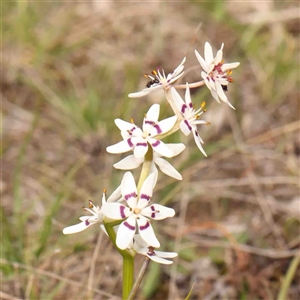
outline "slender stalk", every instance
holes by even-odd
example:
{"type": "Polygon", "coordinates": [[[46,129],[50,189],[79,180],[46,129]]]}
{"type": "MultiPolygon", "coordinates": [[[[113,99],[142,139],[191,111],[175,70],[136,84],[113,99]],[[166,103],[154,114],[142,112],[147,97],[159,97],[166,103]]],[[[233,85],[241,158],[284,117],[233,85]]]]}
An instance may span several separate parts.
{"type": "Polygon", "coordinates": [[[138,184],[137,189],[139,194],[139,192],[144,182],[148,176],[150,172],[151,167],[153,160],[153,151],[152,146],[149,145],[148,148],[148,150],[145,156],[143,164],[141,173],[138,184]]]}
{"type": "Polygon", "coordinates": [[[105,228],[111,240],[120,254],[122,255],[123,259],[123,273],[122,294],[122,299],[126,300],[132,288],[134,281],[134,252],[129,250],[123,250],[119,249],[116,245],[116,233],[114,229],[115,224],[111,223],[111,224],[107,223],[109,224],[105,224],[105,228]]]}
{"type": "MultiPolygon", "coordinates": [[[[205,85],[205,84],[204,80],[201,81],[193,83],[188,83],[189,88],[195,88],[200,87],[204,85],[205,85]]],[[[173,85],[174,88],[179,89],[186,89],[186,84],[183,84],[179,85],[173,85]]]]}
{"type": "Polygon", "coordinates": [[[283,300],[287,299],[287,296],[290,285],[293,279],[298,266],[300,262],[300,253],[293,258],[293,259],[290,265],[282,283],[277,299],[278,300],[283,300]]]}
{"type": "Polygon", "coordinates": [[[139,273],[132,289],[128,297],[128,300],[133,300],[138,290],[144,276],[150,262],[150,259],[146,256],[145,260],[139,273]]]}

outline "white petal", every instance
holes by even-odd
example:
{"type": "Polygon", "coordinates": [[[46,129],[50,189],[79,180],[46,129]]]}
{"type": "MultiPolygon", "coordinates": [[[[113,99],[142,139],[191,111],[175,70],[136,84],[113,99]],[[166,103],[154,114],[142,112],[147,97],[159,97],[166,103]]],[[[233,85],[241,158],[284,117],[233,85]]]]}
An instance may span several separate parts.
{"type": "Polygon", "coordinates": [[[201,139],[199,135],[197,130],[191,130],[193,131],[194,139],[196,143],[196,144],[201,152],[203,153],[203,155],[207,157],[207,155],[204,150],[201,144],[201,139]]]}
{"type": "Polygon", "coordinates": [[[114,220],[119,220],[124,219],[131,215],[132,213],[130,209],[124,205],[119,203],[106,203],[106,204],[102,206],[102,213],[108,218],[114,220]]]}
{"type": "Polygon", "coordinates": [[[220,83],[218,82],[215,83],[217,94],[218,92],[218,95],[222,101],[226,102],[228,101],[227,96],[226,96],[222,87],[220,83]]]}
{"type": "Polygon", "coordinates": [[[129,246],[133,239],[134,235],[136,231],[136,221],[134,216],[132,216],[128,218],[128,219],[121,223],[117,232],[116,245],[117,245],[119,249],[123,250],[127,248],[129,246]]]}
{"type": "Polygon", "coordinates": [[[189,111],[192,109],[193,109],[193,107],[190,94],[190,90],[188,84],[189,83],[186,83],[186,87],[185,100],[187,107],[188,105],[189,111]]]}
{"type": "Polygon", "coordinates": [[[134,178],[131,172],[126,172],[123,177],[121,184],[121,187],[122,195],[125,200],[128,204],[129,207],[134,208],[136,207],[137,199],[137,190],[134,178]]]}
{"type": "Polygon", "coordinates": [[[151,88],[146,88],[139,92],[133,93],[131,93],[127,96],[130,98],[137,98],[142,97],[151,93],[155,91],[163,88],[162,85],[156,85],[158,86],[149,87],[151,88]]]}
{"type": "Polygon", "coordinates": [[[158,204],[153,204],[149,206],[144,208],[141,210],[141,214],[146,217],[157,220],[161,220],[169,217],[173,217],[175,214],[175,210],[171,208],[166,207],[158,204]]]}
{"type": "Polygon", "coordinates": [[[191,123],[186,119],[185,119],[181,121],[180,124],[180,128],[183,133],[187,136],[189,135],[192,130],[193,127],[191,123]]]}
{"type": "Polygon", "coordinates": [[[153,229],[150,223],[146,219],[141,217],[142,218],[137,219],[138,226],[139,230],[139,233],[142,239],[149,245],[153,247],[158,248],[160,247],[160,244],[156,237],[153,229]]]}
{"type": "Polygon", "coordinates": [[[197,51],[198,50],[195,50],[195,54],[197,59],[201,66],[204,71],[207,71],[208,70],[208,66],[205,61],[202,57],[197,51]]]}
{"type": "Polygon", "coordinates": [[[217,53],[217,54],[214,60],[214,64],[216,65],[222,61],[223,53],[222,49],[223,50],[224,43],[222,43],[221,48],[217,53]]]}
{"type": "Polygon", "coordinates": [[[205,44],[204,55],[207,66],[208,66],[212,63],[213,59],[213,53],[211,45],[207,42],[205,44]]]}
{"type": "Polygon", "coordinates": [[[138,158],[133,155],[131,155],[124,158],[124,159],[113,165],[116,169],[127,170],[129,170],[134,169],[138,167],[142,164],[143,160],[143,158],[138,158]]]}
{"type": "Polygon", "coordinates": [[[172,97],[176,106],[179,112],[183,113],[183,107],[187,106],[186,105],[184,101],[183,100],[180,95],[174,87],[171,88],[172,97]]]}
{"type": "Polygon", "coordinates": [[[221,69],[223,70],[221,71],[225,71],[229,69],[230,69],[230,70],[235,68],[239,66],[241,64],[238,62],[233,62],[235,63],[231,63],[223,64],[223,65],[221,69]]]}
{"type": "Polygon", "coordinates": [[[133,147],[129,145],[127,141],[124,140],[118,143],[107,147],[106,150],[109,153],[115,154],[119,153],[123,153],[131,150],[133,147]]]}
{"type": "Polygon", "coordinates": [[[155,157],[155,162],[159,167],[162,172],[169,176],[174,178],[178,180],[182,180],[182,176],[181,175],[170,163],[163,159],[159,157],[157,157],[156,159],[155,157]]]}
{"type": "Polygon", "coordinates": [[[152,197],[154,186],[155,188],[156,180],[156,175],[157,174],[153,173],[149,175],[144,182],[141,188],[139,196],[139,200],[137,204],[137,208],[141,209],[147,206],[152,197]]]}
{"type": "Polygon", "coordinates": [[[160,105],[158,104],[153,104],[149,109],[147,113],[146,114],[146,119],[150,120],[154,122],[157,122],[158,120],[160,109],[160,105]]]}
{"type": "Polygon", "coordinates": [[[161,264],[169,265],[173,263],[173,261],[162,258],[154,254],[151,255],[147,254],[147,257],[153,261],[161,264]]]}
{"type": "Polygon", "coordinates": [[[216,91],[212,89],[211,88],[211,93],[214,99],[219,103],[220,103],[220,100],[218,95],[216,91]]]}
{"type": "Polygon", "coordinates": [[[166,143],[168,144],[164,144],[170,149],[171,149],[174,155],[175,156],[176,156],[182,152],[186,147],[183,143],[166,143]]]}
{"type": "Polygon", "coordinates": [[[154,127],[153,125],[150,132],[152,137],[156,136],[156,135],[165,133],[167,132],[173,128],[177,120],[177,116],[173,116],[156,123],[156,124],[154,127]]]}
{"type": "Polygon", "coordinates": [[[154,151],[155,151],[162,156],[168,157],[172,157],[173,155],[173,154],[172,150],[167,147],[162,141],[151,138],[148,138],[149,142],[151,145],[154,151]]]}
{"type": "MultiPolygon", "coordinates": [[[[121,191],[121,184],[111,195],[107,200],[106,202],[116,202],[116,201],[120,200],[121,196],[122,196],[121,191]]],[[[106,203],[102,202],[102,206],[103,205],[106,203]]]]}
{"type": "Polygon", "coordinates": [[[85,230],[92,225],[97,224],[95,223],[89,223],[87,226],[85,222],[81,222],[81,223],[71,226],[67,227],[63,229],[63,234],[71,234],[81,232],[85,230]]]}
{"type": "Polygon", "coordinates": [[[206,85],[209,89],[210,91],[211,89],[210,82],[208,78],[208,74],[202,71],[201,74],[201,76],[204,80],[206,85]]]}
{"type": "Polygon", "coordinates": [[[179,255],[175,252],[167,252],[157,251],[155,250],[156,255],[163,258],[174,258],[178,256],[179,255]]]}
{"type": "Polygon", "coordinates": [[[131,128],[138,127],[134,124],[129,122],[127,122],[121,119],[115,119],[115,123],[118,128],[122,131],[130,131],[133,129],[131,128]]]}
{"type": "Polygon", "coordinates": [[[138,142],[134,148],[134,156],[138,158],[144,158],[144,157],[148,150],[148,144],[146,140],[144,138],[142,142],[142,140],[138,142]]]}

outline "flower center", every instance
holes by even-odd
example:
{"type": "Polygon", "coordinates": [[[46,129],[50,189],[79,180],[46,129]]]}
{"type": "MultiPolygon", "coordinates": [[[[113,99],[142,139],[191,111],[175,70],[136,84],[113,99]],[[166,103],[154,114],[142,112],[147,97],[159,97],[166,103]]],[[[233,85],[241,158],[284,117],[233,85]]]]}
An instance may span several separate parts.
{"type": "Polygon", "coordinates": [[[134,215],[135,214],[139,214],[141,210],[142,209],[136,208],[133,210],[134,215]]]}

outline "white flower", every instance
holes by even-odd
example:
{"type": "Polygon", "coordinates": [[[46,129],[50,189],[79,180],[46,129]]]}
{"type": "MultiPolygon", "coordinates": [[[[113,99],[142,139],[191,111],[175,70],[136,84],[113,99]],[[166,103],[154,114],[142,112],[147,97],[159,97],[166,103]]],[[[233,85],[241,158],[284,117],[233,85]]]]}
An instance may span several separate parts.
{"type": "Polygon", "coordinates": [[[173,151],[166,146],[163,142],[155,138],[158,135],[163,134],[167,132],[172,129],[178,117],[174,116],[158,122],[158,119],[160,108],[159,104],[153,104],[150,108],[144,118],[143,125],[143,131],[137,126],[135,124],[124,121],[120,119],[116,119],[115,123],[120,130],[121,130],[121,134],[124,140],[114,145],[107,147],[107,152],[115,154],[116,153],[123,153],[128,151],[133,150],[135,157],[141,158],[144,157],[148,150],[148,143],[152,146],[153,150],[162,156],[171,157],[173,156],[173,151]]]}
{"type": "Polygon", "coordinates": [[[175,104],[177,108],[181,113],[183,117],[182,121],[180,123],[180,128],[183,133],[187,136],[192,132],[197,146],[204,155],[207,156],[201,144],[204,143],[198,133],[197,129],[197,125],[202,124],[210,125],[209,121],[199,120],[200,115],[204,112],[202,106],[197,110],[195,110],[191,99],[189,87],[187,82],[186,86],[185,103],[175,88],[172,88],[171,91],[175,104]]]}
{"type": "Polygon", "coordinates": [[[170,73],[166,76],[164,70],[160,68],[157,69],[157,71],[153,70],[151,75],[145,74],[145,77],[149,78],[150,80],[147,84],[145,89],[139,92],[129,94],[128,97],[133,98],[138,98],[147,95],[152,92],[161,89],[166,89],[170,84],[174,82],[181,77],[184,73],[183,68],[184,70],[184,64],[186,59],[185,56],[181,63],[174,71],[170,73]]]}
{"type": "Polygon", "coordinates": [[[168,252],[156,251],[155,248],[148,245],[141,238],[138,234],[134,236],[133,249],[138,253],[147,257],[155,262],[163,264],[168,264],[168,265],[173,263],[174,262],[165,258],[174,258],[178,256],[178,254],[174,252],[168,252]]]}
{"type": "MultiPolygon", "coordinates": [[[[162,158],[160,154],[159,154],[155,152],[153,154],[153,158],[151,167],[150,171],[151,173],[153,172],[158,173],[158,171],[155,165],[156,163],[160,170],[165,174],[178,180],[182,180],[182,177],[178,171],[168,162],[162,158]]],[[[138,157],[138,158],[133,155],[130,155],[120,161],[114,165],[115,168],[123,170],[130,170],[134,169],[138,167],[144,162],[144,158],[142,157],[138,157]]],[[[182,152],[185,148],[185,144],[179,143],[181,144],[165,144],[173,153],[172,157],[176,156],[182,152]]]]}
{"type": "MultiPolygon", "coordinates": [[[[94,204],[90,199],[89,202],[89,207],[83,210],[87,211],[93,215],[91,216],[84,216],[80,217],[81,223],[71,226],[64,228],[63,231],[64,234],[71,234],[80,232],[85,230],[91,226],[98,223],[102,224],[105,217],[102,211],[102,208],[105,203],[117,201],[121,196],[121,187],[119,186],[110,197],[106,200],[106,193],[105,195],[106,190],[104,190],[102,198],[102,207],[98,207],[100,206],[94,204]]],[[[105,227],[100,227],[103,228],[105,227]]]]}
{"type": "Polygon", "coordinates": [[[220,99],[226,103],[231,107],[234,108],[230,103],[225,95],[224,91],[227,91],[227,85],[234,80],[229,76],[231,74],[231,70],[239,66],[241,64],[238,62],[224,64],[222,60],[223,54],[222,50],[224,45],[222,42],[221,48],[217,53],[216,57],[214,59],[212,48],[210,44],[207,42],[205,43],[204,60],[202,57],[195,49],[196,56],[200,64],[205,72],[201,71],[201,75],[205,82],[205,83],[210,90],[214,98],[220,103],[220,99]]]}
{"type": "Polygon", "coordinates": [[[160,246],[160,244],[156,237],[151,225],[149,219],[157,220],[161,220],[175,215],[175,211],[171,209],[158,204],[149,205],[157,178],[155,173],[153,173],[147,177],[142,186],[139,195],[137,194],[137,190],[134,178],[131,172],[125,172],[121,185],[121,191],[123,199],[127,202],[127,206],[119,203],[106,203],[102,209],[105,216],[111,219],[118,220],[125,219],[120,225],[117,232],[116,243],[118,247],[123,250],[129,247],[136,232],[137,231],[146,243],[156,248],[160,246]]]}

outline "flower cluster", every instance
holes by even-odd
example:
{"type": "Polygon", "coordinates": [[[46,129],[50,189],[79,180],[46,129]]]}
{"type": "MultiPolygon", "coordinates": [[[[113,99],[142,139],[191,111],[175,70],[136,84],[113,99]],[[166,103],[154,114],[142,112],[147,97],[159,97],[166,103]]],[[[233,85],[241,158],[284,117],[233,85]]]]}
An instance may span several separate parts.
{"type": "Polygon", "coordinates": [[[135,124],[132,118],[129,122],[119,119],[115,119],[115,123],[120,131],[122,140],[106,148],[108,153],[117,154],[131,152],[131,154],[114,164],[115,169],[126,170],[120,185],[107,200],[105,191],[103,192],[101,208],[90,200],[88,208],[84,208],[92,216],[81,216],[79,224],[67,227],[63,230],[63,234],[70,234],[82,231],[97,223],[106,232],[105,228],[111,224],[115,229],[115,244],[121,251],[128,250],[144,255],[156,262],[166,264],[173,263],[168,259],[176,257],[177,253],[156,251],[160,247],[160,243],[154,231],[152,222],[172,217],[176,214],[174,209],[152,202],[154,188],[159,177],[159,171],[177,180],[182,180],[181,174],[165,158],[170,159],[178,155],[185,149],[185,145],[181,143],[166,143],[161,140],[179,130],[186,136],[192,134],[199,150],[206,156],[207,155],[203,147],[204,142],[199,134],[198,125],[209,125],[210,123],[202,119],[205,103],[201,104],[198,108],[192,103],[190,89],[196,87],[207,86],[211,92],[212,96],[219,102],[221,100],[233,108],[225,93],[228,89],[229,83],[233,82],[230,71],[238,66],[238,62],[225,64],[222,59],[224,43],[214,58],[211,44],[205,43],[204,58],[195,50],[195,55],[203,70],[201,74],[202,80],[195,83],[187,83],[183,85],[178,85],[174,83],[184,75],[184,64],[187,58],[184,58],[178,67],[166,76],[163,69],[159,68],[153,71],[151,75],[144,75],[150,80],[142,91],[129,94],[129,98],[136,98],[145,96],[157,90],[163,90],[173,111],[174,115],[159,121],[160,104],[153,104],[146,113],[141,127],[135,124]],[[142,170],[138,185],[136,184],[133,174],[129,171],[142,166],[142,170]],[[185,88],[185,95],[184,100],[177,90],[185,88]]]}

